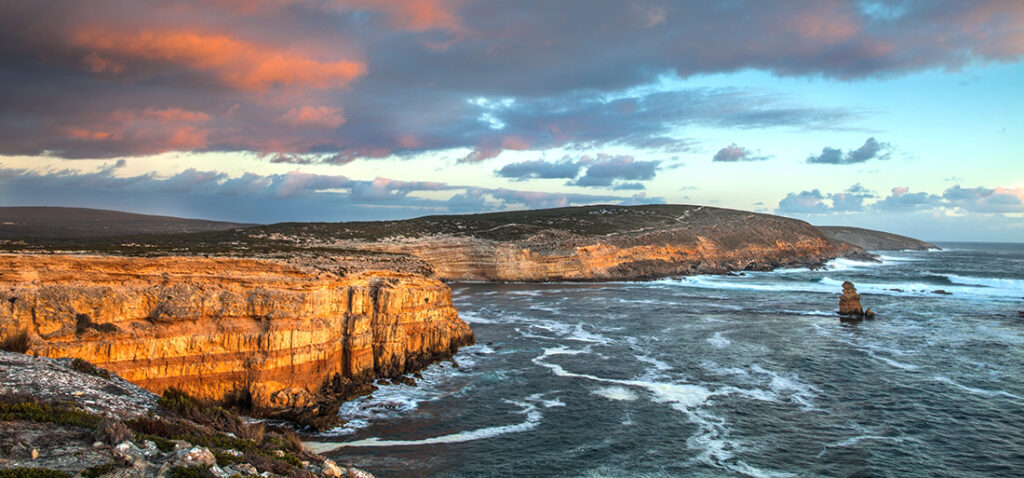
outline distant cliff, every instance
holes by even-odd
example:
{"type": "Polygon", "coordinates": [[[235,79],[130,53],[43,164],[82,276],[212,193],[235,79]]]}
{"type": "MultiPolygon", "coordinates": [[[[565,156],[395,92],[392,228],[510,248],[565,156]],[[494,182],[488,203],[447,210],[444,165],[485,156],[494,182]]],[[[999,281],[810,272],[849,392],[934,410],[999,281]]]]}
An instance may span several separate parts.
{"type": "Polygon", "coordinates": [[[407,273],[372,271],[342,276],[329,272],[332,263],[319,268],[280,260],[228,258],[170,257],[144,258],[52,254],[1,255],[0,265],[0,335],[9,336],[25,331],[32,338],[28,353],[50,357],[74,357],[86,359],[156,393],[174,386],[202,399],[249,399],[255,408],[269,411],[298,409],[315,405],[325,394],[340,393],[378,377],[392,377],[420,369],[432,361],[451,356],[459,347],[473,342],[473,333],[451,305],[451,289],[435,279],[407,273]]]}
{"type": "Polygon", "coordinates": [[[825,236],[834,241],[848,243],[869,251],[908,250],[918,250],[941,249],[933,244],[912,238],[885,232],[846,226],[816,226],[825,236]]]}
{"type": "Polygon", "coordinates": [[[27,238],[68,238],[99,237],[132,234],[161,234],[206,231],[218,231],[252,225],[235,223],[138,214],[116,211],[81,208],[59,207],[0,207],[0,240],[23,240],[27,238]]]}
{"type": "Polygon", "coordinates": [[[818,265],[837,257],[871,258],[860,247],[832,240],[806,222],[777,216],[703,206],[653,205],[645,206],[597,206],[469,215],[429,216],[410,220],[355,223],[288,223],[238,230],[249,242],[274,241],[294,247],[333,248],[412,255],[429,264],[439,278],[449,280],[542,281],[575,280],[585,281],[649,279],[670,276],[818,265]]]}

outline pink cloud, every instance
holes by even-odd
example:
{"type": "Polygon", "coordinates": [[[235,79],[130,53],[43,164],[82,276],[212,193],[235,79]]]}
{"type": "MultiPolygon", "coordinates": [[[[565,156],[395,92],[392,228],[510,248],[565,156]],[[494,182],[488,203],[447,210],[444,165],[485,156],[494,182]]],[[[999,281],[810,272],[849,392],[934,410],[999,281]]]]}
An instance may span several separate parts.
{"type": "Polygon", "coordinates": [[[342,87],[367,72],[366,63],[351,60],[321,61],[304,56],[300,53],[243,41],[227,35],[184,30],[146,30],[136,33],[123,33],[98,28],[81,30],[71,36],[72,46],[126,59],[160,61],[210,73],[226,85],[245,90],[265,90],[275,85],[327,88],[342,87]]]}
{"type": "Polygon", "coordinates": [[[284,122],[297,127],[307,127],[325,129],[333,129],[338,127],[347,122],[340,109],[322,105],[320,106],[305,106],[291,109],[280,117],[284,122]]]}

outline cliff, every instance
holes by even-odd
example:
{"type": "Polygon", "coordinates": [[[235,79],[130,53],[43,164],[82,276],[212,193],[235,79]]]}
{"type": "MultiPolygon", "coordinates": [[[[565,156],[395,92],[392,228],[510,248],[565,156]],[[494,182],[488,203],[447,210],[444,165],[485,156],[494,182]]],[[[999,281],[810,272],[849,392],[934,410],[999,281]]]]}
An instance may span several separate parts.
{"type": "Polygon", "coordinates": [[[933,244],[912,238],[895,234],[880,231],[844,226],[816,226],[827,237],[834,242],[847,243],[871,251],[916,250],[941,249],[933,244]]]}
{"type": "Polygon", "coordinates": [[[132,234],[158,234],[203,231],[216,231],[251,226],[246,224],[128,213],[124,212],[83,208],[57,207],[0,207],[0,239],[13,240],[22,240],[26,238],[55,237],[80,238],[132,234]]]}
{"type": "Polygon", "coordinates": [[[459,347],[473,342],[473,333],[452,306],[450,289],[437,280],[413,274],[384,271],[365,271],[343,276],[329,271],[337,266],[324,257],[317,263],[264,259],[183,257],[178,256],[150,258],[51,254],[0,255],[0,333],[8,336],[26,330],[31,338],[29,353],[49,357],[83,358],[153,392],[160,393],[172,386],[204,399],[250,399],[256,409],[270,412],[309,407],[379,377],[392,377],[422,368],[432,361],[452,355],[459,347]]]}
{"type": "Polygon", "coordinates": [[[404,221],[326,224],[283,224],[255,227],[239,231],[251,240],[275,240],[295,246],[322,247],[412,255],[427,263],[442,280],[541,281],[575,280],[580,281],[631,280],[743,270],[768,270],[780,267],[815,266],[840,256],[868,259],[872,256],[850,244],[833,241],[807,222],[783,217],[702,206],[654,205],[646,206],[596,206],[456,216],[432,216],[404,221]]]}

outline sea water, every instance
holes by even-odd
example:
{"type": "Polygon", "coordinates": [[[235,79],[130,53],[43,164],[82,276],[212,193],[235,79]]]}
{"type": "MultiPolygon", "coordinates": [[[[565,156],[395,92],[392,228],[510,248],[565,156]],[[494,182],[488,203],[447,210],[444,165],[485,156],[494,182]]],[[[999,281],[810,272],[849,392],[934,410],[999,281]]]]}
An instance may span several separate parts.
{"type": "Polygon", "coordinates": [[[454,360],[429,367],[416,387],[392,384],[341,407],[347,425],[315,437],[334,459],[358,465],[380,476],[522,477],[735,476],[1024,476],[1024,315],[1024,244],[950,244],[941,251],[884,253],[879,263],[834,260],[823,270],[798,269],[629,283],[453,284],[455,304],[476,333],[478,345],[462,349],[454,360]],[[875,321],[841,322],[835,313],[842,281],[854,281],[865,305],[878,313],[875,321]]]}

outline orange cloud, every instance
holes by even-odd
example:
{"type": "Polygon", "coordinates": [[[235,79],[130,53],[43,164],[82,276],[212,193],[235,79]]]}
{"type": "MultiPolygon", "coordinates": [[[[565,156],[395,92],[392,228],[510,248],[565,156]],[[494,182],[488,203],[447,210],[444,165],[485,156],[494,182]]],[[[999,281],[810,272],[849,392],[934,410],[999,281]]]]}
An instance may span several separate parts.
{"type": "Polygon", "coordinates": [[[294,108],[290,110],[281,117],[283,121],[294,126],[302,126],[329,129],[336,128],[344,124],[346,120],[341,113],[341,109],[325,106],[304,106],[300,108],[294,108]]]}
{"type": "Polygon", "coordinates": [[[132,34],[97,30],[83,30],[72,36],[71,43],[77,47],[121,58],[153,60],[181,65],[194,70],[209,72],[227,85],[246,90],[265,90],[274,85],[299,86],[318,88],[342,87],[367,72],[365,62],[347,60],[322,62],[299,54],[239,40],[226,35],[175,30],[169,31],[144,31],[132,34]]]}
{"type": "Polygon", "coordinates": [[[219,4],[225,6],[241,14],[252,14],[274,12],[288,7],[297,6],[313,9],[356,10],[381,13],[386,16],[389,22],[395,27],[411,31],[424,31],[438,29],[458,32],[464,29],[457,11],[463,0],[291,0],[215,0],[219,4]]]}

